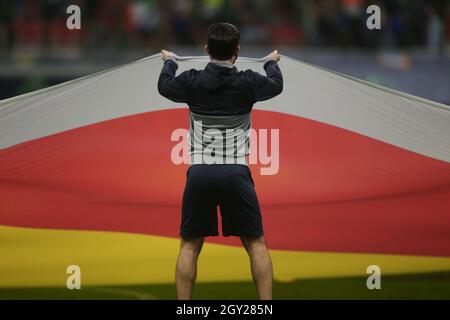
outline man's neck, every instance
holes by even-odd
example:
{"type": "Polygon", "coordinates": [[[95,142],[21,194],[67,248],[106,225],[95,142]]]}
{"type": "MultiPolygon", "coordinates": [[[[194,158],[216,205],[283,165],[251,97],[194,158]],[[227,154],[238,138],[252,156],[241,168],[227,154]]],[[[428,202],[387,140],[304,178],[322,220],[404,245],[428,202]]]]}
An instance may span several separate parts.
{"type": "Polygon", "coordinates": [[[234,63],[233,65],[232,60],[218,60],[211,58],[210,57],[211,62],[219,66],[225,67],[232,68],[234,67],[234,63]]]}

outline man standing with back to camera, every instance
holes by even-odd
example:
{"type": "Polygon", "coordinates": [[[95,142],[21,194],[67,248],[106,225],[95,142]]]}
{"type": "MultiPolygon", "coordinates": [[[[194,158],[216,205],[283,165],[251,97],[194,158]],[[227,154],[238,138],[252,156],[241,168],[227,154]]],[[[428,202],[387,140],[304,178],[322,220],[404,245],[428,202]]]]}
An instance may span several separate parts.
{"type": "Polygon", "coordinates": [[[251,70],[240,71],[234,66],[240,50],[240,33],[236,27],[227,23],[215,23],[208,28],[205,48],[211,60],[203,70],[192,69],[175,76],[178,65],[176,61],[176,55],[163,49],[162,56],[164,63],[158,83],[158,90],[161,95],[175,102],[187,103],[189,107],[190,127],[191,160],[182,202],[181,245],[176,267],[176,290],[178,299],[191,299],[197,273],[197,262],[205,237],[219,235],[218,229],[217,206],[220,206],[223,236],[239,236],[250,258],[252,276],[255,284],[259,299],[266,300],[272,299],[272,283],[273,279],[272,264],[265,242],[261,214],[252,176],[247,164],[248,146],[248,134],[251,127],[251,111],[254,103],[273,98],[283,91],[283,79],[278,63],[280,56],[276,50],[266,57],[264,64],[265,76],[251,70]],[[210,146],[204,142],[226,141],[226,149],[214,148],[212,152],[210,146]]]}

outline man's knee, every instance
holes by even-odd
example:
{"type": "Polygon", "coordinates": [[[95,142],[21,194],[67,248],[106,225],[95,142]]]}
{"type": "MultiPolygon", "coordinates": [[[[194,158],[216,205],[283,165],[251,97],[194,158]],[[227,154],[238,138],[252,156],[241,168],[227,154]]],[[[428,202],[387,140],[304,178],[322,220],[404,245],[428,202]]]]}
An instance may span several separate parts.
{"type": "Polygon", "coordinates": [[[200,253],[203,245],[204,239],[205,238],[189,238],[181,237],[181,240],[180,251],[197,255],[197,257],[200,253]]]}
{"type": "Polygon", "coordinates": [[[248,253],[251,253],[255,251],[267,250],[266,244],[264,236],[251,237],[249,236],[243,236],[242,235],[241,240],[245,248],[248,253]]]}

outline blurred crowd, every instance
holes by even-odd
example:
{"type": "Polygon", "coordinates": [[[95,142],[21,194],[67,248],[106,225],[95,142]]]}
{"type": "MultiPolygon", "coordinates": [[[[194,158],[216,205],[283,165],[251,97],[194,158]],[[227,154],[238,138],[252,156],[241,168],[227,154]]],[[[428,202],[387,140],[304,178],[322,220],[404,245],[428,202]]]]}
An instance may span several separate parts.
{"type": "Polygon", "coordinates": [[[292,46],[372,48],[386,47],[391,48],[423,48],[437,52],[449,47],[450,41],[450,1],[446,0],[291,0],[41,0],[0,0],[0,51],[22,48],[77,48],[84,50],[103,48],[126,49],[157,49],[169,45],[186,46],[202,44],[205,39],[205,29],[211,23],[217,21],[228,21],[240,27],[242,34],[242,43],[246,45],[263,46],[292,46]],[[382,31],[369,31],[366,27],[366,7],[371,4],[376,4],[381,7],[382,17],[382,31]],[[82,16],[82,31],[70,31],[65,26],[68,15],[65,9],[71,4],[80,5],[82,16]]]}

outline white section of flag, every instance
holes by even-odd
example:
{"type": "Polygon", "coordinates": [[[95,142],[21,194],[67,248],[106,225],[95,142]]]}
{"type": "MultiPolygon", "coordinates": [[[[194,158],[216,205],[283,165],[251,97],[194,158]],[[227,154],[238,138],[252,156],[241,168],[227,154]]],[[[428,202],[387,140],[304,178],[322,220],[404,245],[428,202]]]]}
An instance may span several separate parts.
{"type": "MultiPolygon", "coordinates": [[[[450,162],[450,107],[445,105],[379,86],[314,66],[283,56],[279,64],[284,76],[284,92],[274,99],[258,104],[254,108],[285,113],[322,122],[348,130],[433,158],[450,162]]],[[[146,112],[184,107],[164,98],[158,94],[157,83],[162,63],[159,54],[132,63],[31,93],[0,101],[0,150],[21,143],[94,123],[146,112]]],[[[207,57],[180,57],[178,73],[191,68],[202,69],[208,61],[207,57]]],[[[251,69],[263,73],[261,59],[241,58],[237,64],[238,70],[251,69]]]]}

